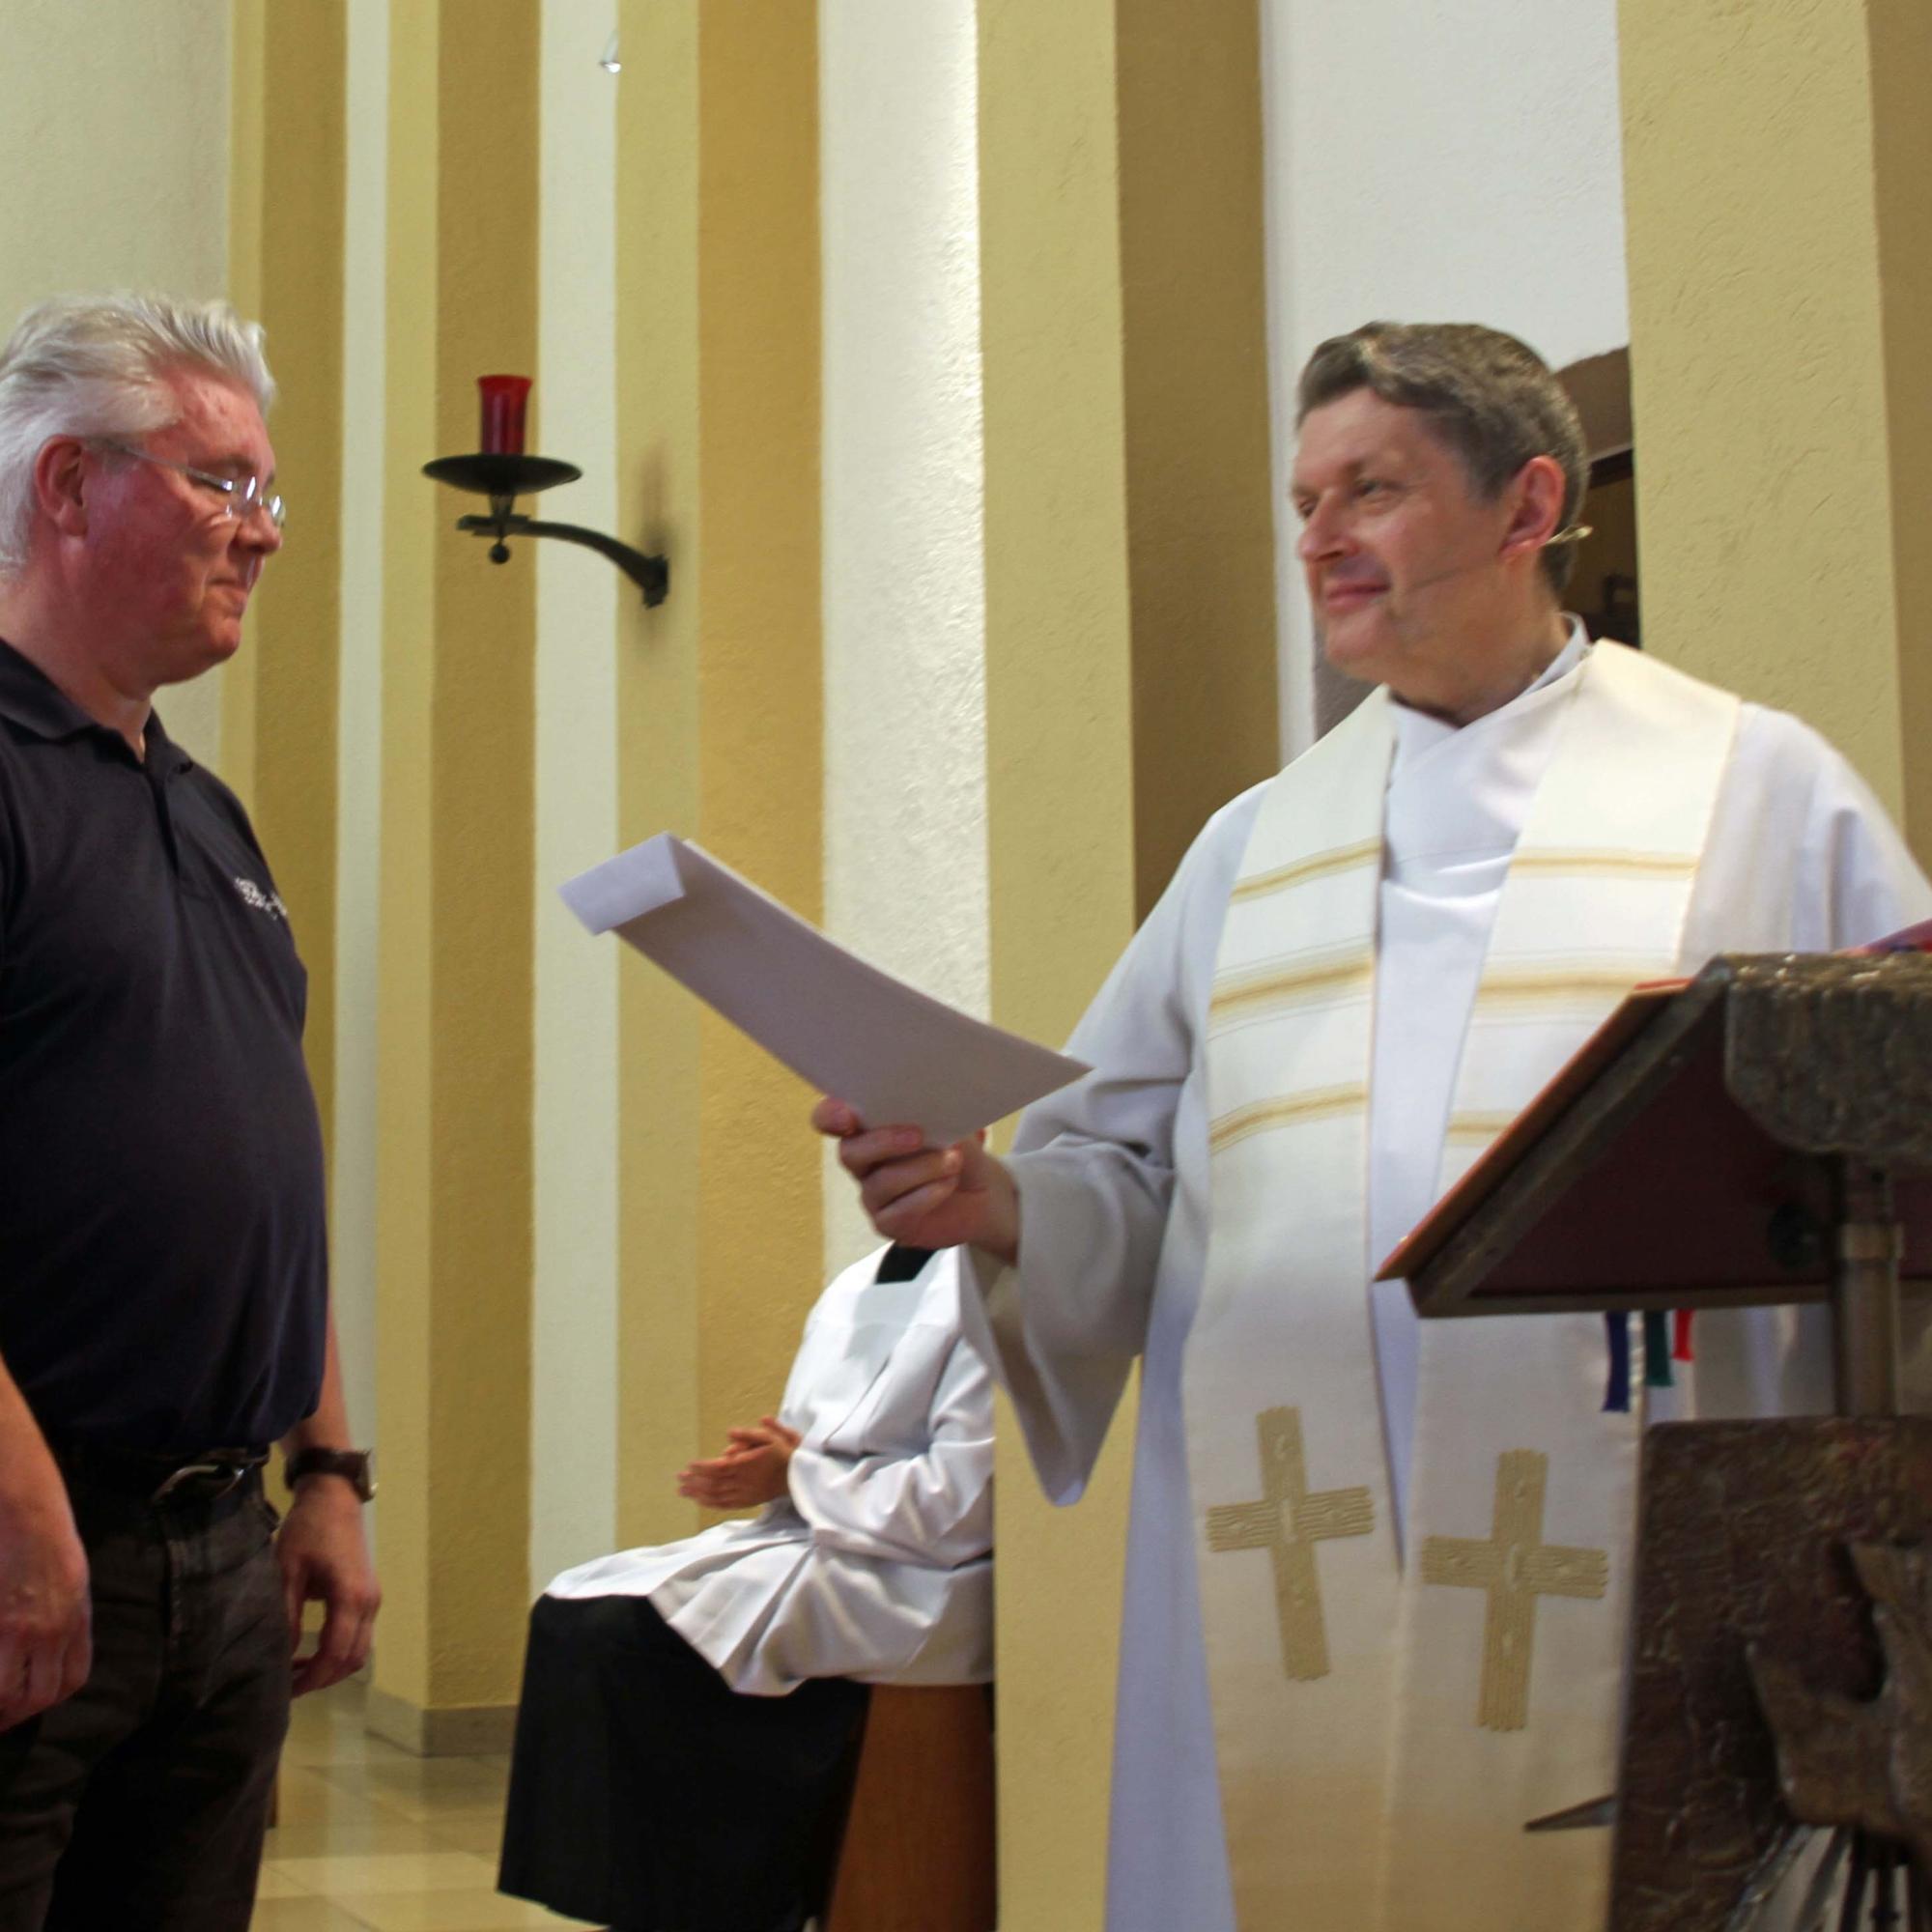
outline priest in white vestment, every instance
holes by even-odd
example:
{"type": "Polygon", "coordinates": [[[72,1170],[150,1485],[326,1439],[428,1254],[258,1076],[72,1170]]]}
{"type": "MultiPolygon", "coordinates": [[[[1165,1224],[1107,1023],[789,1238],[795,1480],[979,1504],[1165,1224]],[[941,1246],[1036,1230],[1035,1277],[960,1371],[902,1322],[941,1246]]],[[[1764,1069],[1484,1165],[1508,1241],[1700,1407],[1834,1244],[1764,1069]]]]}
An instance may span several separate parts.
{"type": "MultiPolygon", "coordinates": [[[[1135,1358],[1143,1362],[1119,1695],[1107,1926],[1122,1932],[1596,1932],[1607,1899],[1607,1832],[1523,1834],[1526,1820],[1611,1791],[1633,1553],[1637,1414],[1605,1409],[1605,1326],[1596,1315],[1418,1324],[1403,1284],[1373,1285],[1374,1268],[1636,981],[1696,969],[1717,952],[1840,949],[1932,912],[1932,891],[1864,784],[1811,729],[1611,643],[1593,645],[1559,607],[1587,474],[1576,413],[1544,363],[1515,339],[1479,327],[1376,325],[1322,345],[1303,373],[1293,492],[1304,569],[1329,662],[1377,687],[1343,725],[1210,820],[1070,1040],[1094,1072],[1030,1112],[1007,1161],[819,1104],[881,1232],[923,1244],[971,1243],[979,1281],[966,1319],[1012,1394],[1041,1483],[1063,1503],[1079,1496],[1135,1358]]],[[[1829,1410],[1832,1345],[1823,1321],[1782,1311],[1699,1317],[1696,1356],[1671,1412],[1714,1416],[1829,1410]]]]}
{"type": "Polygon", "coordinates": [[[725,1452],[684,1470],[679,1492],[715,1508],[764,1507],[684,1540],[598,1558],[557,1576],[535,1607],[513,1764],[501,1889],[625,1932],[798,1932],[819,1909],[848,1793],[869,1684],[980,1684],[992,1679],[992,1387],[984,1362],[961,1334],[959,1254],[894,1247],[871,1255],[836,1277],[812,1309],[777,1414],[732,1431],[725,1452]]]}

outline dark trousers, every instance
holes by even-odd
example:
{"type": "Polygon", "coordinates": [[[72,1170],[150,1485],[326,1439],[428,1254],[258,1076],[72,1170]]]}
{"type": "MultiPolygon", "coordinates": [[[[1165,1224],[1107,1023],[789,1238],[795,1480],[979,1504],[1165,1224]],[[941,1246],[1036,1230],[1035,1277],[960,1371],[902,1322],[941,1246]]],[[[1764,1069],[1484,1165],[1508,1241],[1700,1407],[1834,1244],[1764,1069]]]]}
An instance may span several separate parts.
{"type": "Polygon", "coordinates": [[[739,1694],[639,1597],[579,1600],[540,1599],[534,1608],[514,1749],[500,1878],[501,1889],[624,1932],[796,1932],[822,1907],[849,1800],[869,1691],[848,1680],[813,1680],[778,1698],[739,1694]]]}
{"type": "Polygon", "coordinates": [[[291,1640],[270,1542],[275,1519],[256,1477],[220,1499],[146,1503],[69,1479],[91,1571],[94,1658],[90,1680],[76,1696],[0,1735],[0,1932],[248,1932],[274,1767],[288,1722],[291,1640]]]}

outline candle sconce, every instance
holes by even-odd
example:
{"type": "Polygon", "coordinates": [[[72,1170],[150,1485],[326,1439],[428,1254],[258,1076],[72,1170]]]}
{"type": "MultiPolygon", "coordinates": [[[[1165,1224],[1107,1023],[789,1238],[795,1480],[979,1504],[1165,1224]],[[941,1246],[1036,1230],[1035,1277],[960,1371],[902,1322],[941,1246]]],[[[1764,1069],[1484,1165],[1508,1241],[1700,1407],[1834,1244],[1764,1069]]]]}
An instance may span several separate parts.
{"type": "Polygon", "coordinates": [[[533,519],[515,511],[515,498],[579,479],[582,473],[576,466],[553,459],[520,454],[486,452],[437,459],[425,465],[422,472],[433,479],[489,498],[489,514],[461,516],[456,526],[462,531],[495,538],[488,554],[494,564],[506,562],[510,554],[508,541],[512,536],[554,537],[596,551],[640,588],[647,608],[664,603],[669,582],[667,557],[647,554],[609,535],[571,524],[533,519]]]}

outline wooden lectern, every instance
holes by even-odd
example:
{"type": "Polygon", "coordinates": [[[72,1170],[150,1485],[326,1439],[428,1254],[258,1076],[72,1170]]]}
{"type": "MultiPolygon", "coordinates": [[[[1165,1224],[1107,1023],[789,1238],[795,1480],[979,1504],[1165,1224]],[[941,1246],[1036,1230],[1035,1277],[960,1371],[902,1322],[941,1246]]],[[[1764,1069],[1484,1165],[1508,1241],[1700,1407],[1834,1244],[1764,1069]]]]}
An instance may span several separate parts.
{"type": "Polygon", "coordinates": [[[1836,1832],[1801,1925],[1809,1932],[1832,1890],[1846,1894],[1834,1921],[1932,1928],[1932,1418],[1901,1416],[1901,1286],[1932,1286],[1932,954],[1901,951],[1864,955],[1720,957],[1690,982],[1638,989],[1385,1264],[1428,1318],[1572,1311],[1694,1310],[1829,1301],[1833,1311],[1838,1416],[1807,1420],[1661,1424],[1646,1434],[1632,1657],[1617,1795],[1530,1828],[1615,1826],[1610,1932],[1743,1932],[1817,1827],[1836,1832]]]}

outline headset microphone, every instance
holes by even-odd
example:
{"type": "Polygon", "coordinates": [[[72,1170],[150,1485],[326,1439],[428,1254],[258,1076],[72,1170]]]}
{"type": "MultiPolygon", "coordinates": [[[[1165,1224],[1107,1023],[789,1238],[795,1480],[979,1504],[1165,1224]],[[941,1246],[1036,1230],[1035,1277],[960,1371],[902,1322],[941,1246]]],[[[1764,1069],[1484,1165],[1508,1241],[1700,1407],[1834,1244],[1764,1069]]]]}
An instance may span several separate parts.
{"type": "MultiPolygon", "coordinates": [[[[1447,581],[1486,568],[1493,559],[1492,554],[1485,554],[1407,583],[1403,588],[1406,596],[1424,591],[1447,581]]],[[[1592,526],[1573,525],[1552,534],[1540,549],[1578,543],[1592,534],[1592,526]]]]}

